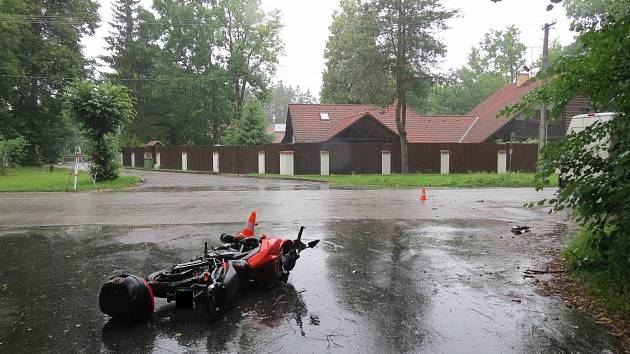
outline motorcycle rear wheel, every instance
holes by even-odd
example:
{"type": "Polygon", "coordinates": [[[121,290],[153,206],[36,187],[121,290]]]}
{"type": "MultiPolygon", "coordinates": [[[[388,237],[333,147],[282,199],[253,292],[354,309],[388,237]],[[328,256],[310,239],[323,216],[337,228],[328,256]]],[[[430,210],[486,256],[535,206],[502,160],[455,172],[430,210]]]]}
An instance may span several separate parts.
{"type": "Polygon", "coordinates": [[[190,271],[179,273],[172,273],[170,269],[165,269],[153,273],[147,276],[147,280],[153,291],[155,297],[166,298],[168,293],[174,293],[176,288],[189,286],[198,281],[198,277],[197,272],[193,269],[190,271]]]}

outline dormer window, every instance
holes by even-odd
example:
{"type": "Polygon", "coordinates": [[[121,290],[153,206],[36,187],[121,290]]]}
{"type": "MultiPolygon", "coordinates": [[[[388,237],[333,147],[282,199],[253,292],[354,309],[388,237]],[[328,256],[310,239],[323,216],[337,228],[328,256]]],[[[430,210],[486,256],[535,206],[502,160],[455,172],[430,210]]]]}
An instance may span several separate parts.
{"type": "Polygon", "coordinates": [[[323,120],[327,120],[331,119],[329,117],[329,113],[327,112],[320,112],[320,119],[323,120]]]}

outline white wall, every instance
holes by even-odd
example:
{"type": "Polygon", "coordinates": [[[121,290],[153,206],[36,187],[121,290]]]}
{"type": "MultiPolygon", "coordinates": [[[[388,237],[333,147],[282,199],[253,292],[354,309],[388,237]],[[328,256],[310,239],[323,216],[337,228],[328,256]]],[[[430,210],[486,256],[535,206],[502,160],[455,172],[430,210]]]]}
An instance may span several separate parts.
{"type": "Polygon", "coordinates": [[[258,151],[258,173],[261,174],[265,174],[265,153],[264,151],[260,151],[259,153],[258,151]]]}
{"type": "Polygon", "coordinates": [[[390,175],[391,173],[391,152],[388,150],[383,150],[382,152],[381,150],[382,166],[382,174],[385,175],[390,175]]]}
{"type": "Polygon", "coordinates": [[[323,175],[329,175],[329,155],[330,157],[329,151],[320,151],[320,174],[323,175]]]}
{"type": "Polygon", "coordinates": [[[449,174],[450,154],[448,150],[441,150],[440,153],[440,173],[443,174],[449,174]]]}
{"type": "Polygon", "coordinates": [[[219,173],[219,152],[214,151],[212,155],[212,163],[213,169],[211,170],[215,173],[219,173]]]}
{"type": "Polygon", "coordinates": [[[497,152],[497,173],[506,173],[507,169],[507,154],[505,150],[500,150],[498,151],[497,152]]]}
{"type": "Polygon", "coordinates": [[[185,171],[188,169],[187,166],[187,154],[186,152],[182,152],[181,155],[181,160],[182,170],[185,171]]]}
{"type": "Polygon", "coordinates": [[[280,154],[280,175],[294,175],[294,155],[293,151],[281,151],[280,154]]]}

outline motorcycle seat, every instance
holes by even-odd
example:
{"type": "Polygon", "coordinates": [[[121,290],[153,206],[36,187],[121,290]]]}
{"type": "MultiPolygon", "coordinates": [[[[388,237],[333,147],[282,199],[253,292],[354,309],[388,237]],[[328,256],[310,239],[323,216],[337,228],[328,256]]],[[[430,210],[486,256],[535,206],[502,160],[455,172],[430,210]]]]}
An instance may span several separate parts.
{"type": "Polygon", "coordinates": [[[227,260],[233,260],[246,259],[255,254],[259,252],[260,248],[258,245],[257,247],[241,252],[237,250],[218,250],[214,252],[219,258],[227,260]]]}

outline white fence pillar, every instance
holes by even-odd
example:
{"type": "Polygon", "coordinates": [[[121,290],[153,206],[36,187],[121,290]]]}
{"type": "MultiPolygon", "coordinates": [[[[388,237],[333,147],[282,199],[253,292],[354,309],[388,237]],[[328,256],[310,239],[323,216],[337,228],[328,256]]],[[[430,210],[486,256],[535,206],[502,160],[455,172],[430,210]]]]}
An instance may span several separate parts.
{"type": "Polygon", "coordinates": [[[323,175],[328,175],[330,174],[329,167],[329,151],[320,151],[320,174],[323,175]]]}
{"type": "Polygon", "coordinates": [[[294,175],[294,151],[280,151],[280,175],[294,175]]]}
{"type": "Polygon", "coordinates": [[[259,151],[258,154],[258,173],[260,174],[264,174],[266,173],[265,162],[265,151],[259,151]]]}
{"type": "Polygon", "coordinates": [[[215,173],[219,173],[219,153],[218,151],[214,151],[212,155],[212,171],[215,173]]]}
{"type": "Polygon", "coordinates": [[[391,151],[389,150],[382,150],[381,152],[382,166],[382,174],[385,175],[390,175],[391,173],[391,151]]]}
{"type": "Polygon", "coordinates": [[[160,153],[156,153],[156,161],[155,163],[158,167],[161,166],[161,158],[160,153]]]}
{"type": "Polygon", "coordinates": [[[124,165],[124,159],[122,151],[119,155],[120,160],[120,164],[121,166],[124,165]]]}
{"type": "Polygon", "coordinates": [[[440,153],[440,173],[443,174],[449,174],[449,166],[450,160],[449,156],[450,154],[449,150],[441,150],[440,153]]]}
{"type": "Polygon", "coordinates": [[[135,167],[135,154],[133,151],[131,154],[131,167],[135,167]]]}
{"type": "Polygon", "coordinates": [[[187,163],[187,152],[182,152],[181,155],[181,169],[184,171],[188,170],[187,163]]]}
{"type": "Polygon", "coordinates": [[[498,174],[502,173],[506,173],[507,169],[507,154],[505,150],[500,150],[498,151],[497,152],[497,172],[498,174]]]}

